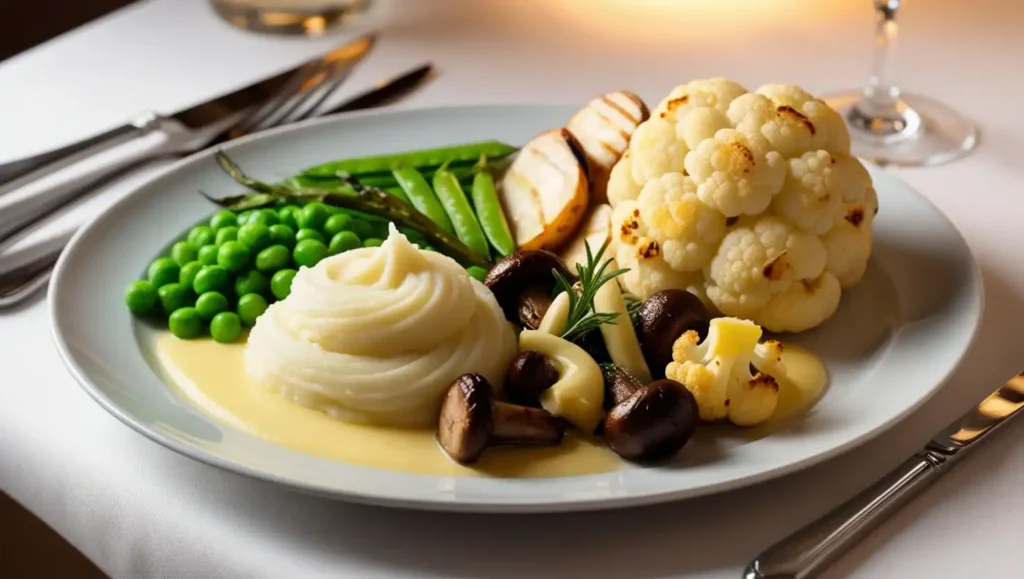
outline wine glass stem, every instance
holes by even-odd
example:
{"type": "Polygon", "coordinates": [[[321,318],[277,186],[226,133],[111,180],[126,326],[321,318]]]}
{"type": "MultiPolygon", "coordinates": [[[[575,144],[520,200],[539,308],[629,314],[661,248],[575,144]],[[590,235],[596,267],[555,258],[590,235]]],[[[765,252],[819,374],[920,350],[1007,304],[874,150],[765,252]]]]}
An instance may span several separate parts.
{"type": "Polygon", "coordinates": [[[902,0],[874,0],[876,16],[875,43],[872,74],[862,92],[862,101],[849,112],[848,121],[855,127],[885,137],[899,134],[908,128],[908,120],[899,107],[899,90],[891,77],[891,64],[893,51],[898,35],[898,26],[895,18],[902,0]]]}

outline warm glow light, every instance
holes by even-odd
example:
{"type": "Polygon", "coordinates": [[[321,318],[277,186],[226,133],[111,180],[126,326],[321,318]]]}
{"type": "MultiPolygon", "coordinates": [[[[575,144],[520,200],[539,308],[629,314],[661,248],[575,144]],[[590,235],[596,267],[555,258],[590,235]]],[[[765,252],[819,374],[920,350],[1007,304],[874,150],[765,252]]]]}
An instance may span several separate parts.
{"type": "Polygon", "coordinates": [[[820,28],[828,22],[835,22],[852,13],[871,14],[865,0],[831,0],[827,2],[807,0],[552,0],[543,4],[546,15],[556,19],[568,21],[572,25],[606,37],[641,38],[667,40],[671,38],[729,34],[733,35],[766,29],[799,30],[820,28]]]}

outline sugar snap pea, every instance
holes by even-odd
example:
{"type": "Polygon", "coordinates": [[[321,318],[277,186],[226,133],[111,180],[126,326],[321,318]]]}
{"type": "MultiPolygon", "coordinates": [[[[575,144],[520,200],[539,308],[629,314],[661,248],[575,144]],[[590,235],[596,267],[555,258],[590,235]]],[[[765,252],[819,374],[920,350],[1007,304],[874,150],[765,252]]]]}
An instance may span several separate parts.
{"type": "MultiPolygon", "coordinates": [[[[325,163],[305,170],[303,176],[334,176],[340,173],[361,179],[365,175],[385,172],[401,167],[409,167],[421,170],[439,167],[445,163],[474,162],[484,155],[491,159],[503,158],[514,152],[516,148],[498,141],[487,141],[475,143],[399,153],[395,154],[342,160],[325,163]]],[[[379,187],[379,185],[364,183],[369,186],[379,187]]]]}
{"type": "Polygon", "coordinates": [[[490,244],[496,249],[501,257],[506,257],[515,251],[515,244],[506,218],[496,192],[493,175],[483,165],[481,169],[476,175],[471,186],[471,196],[478,221],[490,244]]]}
{"type": "Polygon", "coordinates": [[[410,167],[401,167],[393,171],[395,179],[406,193],[411,205],[448,233],[456,233],[443,205],[424,177],[417,169],[410,167]]]}
{"type": "Polygon", "coordinates": [[[440,202],[451,221],[456,235],[465,245],[478,254],[484,256],[490,255],[487,239],[457,178],[450,172],[443,168],[434,175],[433,182],[434,190],[440,202]]]}

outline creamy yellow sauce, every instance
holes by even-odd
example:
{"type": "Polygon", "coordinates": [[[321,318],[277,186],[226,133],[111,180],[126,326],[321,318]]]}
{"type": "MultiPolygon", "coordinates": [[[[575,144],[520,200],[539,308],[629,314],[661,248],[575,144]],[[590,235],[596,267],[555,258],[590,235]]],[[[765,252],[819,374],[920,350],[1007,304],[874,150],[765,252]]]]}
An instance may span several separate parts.
{"type": "MultiPolygon", "coordinates": [[[[155,346],[157,360],[174,387],[189,401],[210,416],[253,435],[296,451],[353,464],[412,473],[446,476],[482,476],[532,478],[569,476],[613,472],[628,465],[595,438],[585,437],[574,431],[559,446],[539,448],[490,448],[473,468],[460,465],[449,459],[436,443],[433,430],[392,428],[350,424],[313,409],[293,403],[250,380],[244,370],[242,354],[246,343],[219,344],[210,340],[180,340],[167,333],[158,335],[155,346]]],[[[790,418],[812,405],[820,396],[827,382],[827,373],[817,357],[795,346],[786,345],[783,355],[788,377],[780,383],[779,402],[773,420],[790,418]]]]}

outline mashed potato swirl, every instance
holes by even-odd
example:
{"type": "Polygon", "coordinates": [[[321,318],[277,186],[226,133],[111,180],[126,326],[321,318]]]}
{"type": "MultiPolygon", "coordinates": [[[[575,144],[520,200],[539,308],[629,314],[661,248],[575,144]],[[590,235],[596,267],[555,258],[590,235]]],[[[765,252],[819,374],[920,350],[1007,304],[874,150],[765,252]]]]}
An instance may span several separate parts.
{"type": "Polygon", "coordinates": [[[516,354],[516,336],[490,291],[447,256],[418,249],[393,227],[382,247],[357,249],[327,258],[312,268],[303,268],[295,275],[289,297],[270,306],[256,323],[249,336],[244,358],[247,375],[262,385],[299,404],[324,411],[346,421],[401,427],[428,426],[436,422],[440,401],[454,378],[469,371],[481,374],[497,387],[502,383],[506,366],[516,354]]]}

